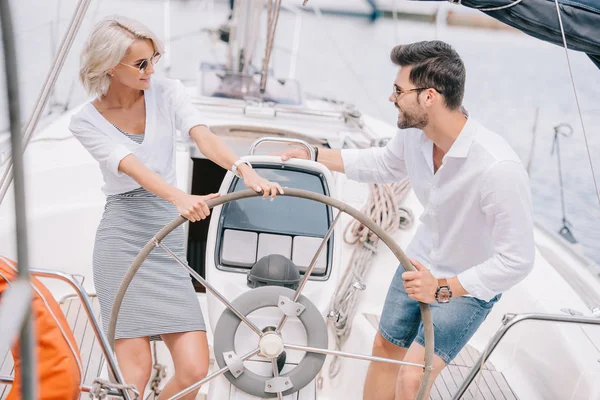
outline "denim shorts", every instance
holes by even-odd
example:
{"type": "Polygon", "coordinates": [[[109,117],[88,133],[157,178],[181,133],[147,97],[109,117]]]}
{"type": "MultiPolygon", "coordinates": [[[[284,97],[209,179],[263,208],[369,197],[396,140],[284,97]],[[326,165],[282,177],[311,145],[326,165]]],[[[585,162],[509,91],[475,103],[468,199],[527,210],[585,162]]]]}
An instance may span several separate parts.
{"type": "MultiPolygon", "coordinates": [[[[452,361],[473,335],[485,319],[502,294],[499,294],[488,302],[472,297],[464,297],[451,298],[450,302],[445,304],[436,303],[430,304],[434,328],[434,351],[447,365],[452,361]]],[[[414,340],[424,347],[424,334],[420,311],[419,302],[409,298],[403,285],[402,273],[406,270],[399,265],[388,291],[381,317],[379,329],[382,336],[391,343],[399,347],[408,348],[414,340]]]]}

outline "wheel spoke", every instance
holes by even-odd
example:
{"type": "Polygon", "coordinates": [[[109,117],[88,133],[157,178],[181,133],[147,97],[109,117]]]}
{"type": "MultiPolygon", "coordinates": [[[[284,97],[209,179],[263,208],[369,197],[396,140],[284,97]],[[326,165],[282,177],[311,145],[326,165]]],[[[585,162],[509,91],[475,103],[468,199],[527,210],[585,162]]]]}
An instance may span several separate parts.
{"type": "MultiPolygon", "coordinates": [[[[108,343],[114,349],[116,327],[120,309],[126,292],[134,277],[154,247],[162,247],[168,253],[211,293],[221,301],[240,321],[244,321],[257,335],[262,336],[262,332],[209,284],[184,262],[177,257],[167,248],[160,243],[167,235],[187,221],[184,217],[179,216],[162,228],[144,247],[133,261],[122,281],[114,300],[108,327],[108,343]]],[[[425,334],[425,365],[408,363],[395,360],[323,349],[328,346],[319,346],[311,347],[295,345],[284,345],[285,348],[314,353],[359,359],[370,361],[404,365],[411,365],[424,369],[417,399],[423,400],[431,377],[434,351],[433,346],[433,325],[429,305],[419,303],[425,334]]],[[[406,255],[390,235],[373,221],[358,210],[336,199],[320,194],[299,189],[287,188],[284,196],[296,197],[316,201],[340,210],[333,224],[334,226],[342,211],[355,218],[368,228],[385,243],[407,271],[415,271],[414,267],[406,255]]],[[[234,201],[259,196],[255,191],[250,189],[238,192],[230,193],[208,201],[207,205],[211,208],[234,201]]],[[[332,232],[332,226],[328,231],[319,249],[307,270],[295,297],[296,302],[308,280],[316,263],[332,232]]],[[[177,399],[227,371],[226,367],[199,382],[190,390],[177,395],[170,400],[177,399]]],[[[287,316],[280,321],[279,331],[285,323],[287,316]]]]}
{"type": "Polygon", "coordinates": [[[155,244],[160,247],[164,250],[170,255],[208,290],[212,294],[216,297],[232,312],[251,329],[259,336],[262,336],[262,331],[253,323],[245,316],[241,313],[224,297],[211,285],[186,263],[182,261],[165,245],[161,242],[155,239],[155,244]]]}
{"type": "Polygon", "coordinates": [[[308,352],[328,355],[332,355],[340,357],[350,358],[369,361],[389,363],[392,364],[412,366],[423,368],[426,367],[422,364],[414,363],[391,359],[366,355],[351,353],[344,352],[326,349],[316,348],[298,345],[288,344],[284,344],[284,347],[291,350],[298,350],[308,352]]]}
{"type": "MultiPolygon", "coordinates": [[[[273,358],[271,362],[272,362],[272,366],[273,372],[274,377],[279,377],[279,371],[277,363],[277,358],[273,358]]],[[[282,400],[283,398],[283,396],[281,392],[277,392],[277,396],[278,400],[282,400]]]]}
{"type": "MultiPolygon", "coordinates": [[[[230,367],[226,366],[222,368],[209,375],[200,381],[170,397],[168,400],[176,400],[181,398],[187,394],[199,388],[203,385],[210,382],[212,380],[228,371],[230,367]]],[[[258,354],[260,349],[255,349],[257,350],[252,351],[241,357],[241,360],[244,361],[258,354]]]]}
{"type": "MultiPolygon", "coordinates": [[[[342,211],[338,211],[337,215],[326,233],[315,254],[307,270],[294,295],[293,302],[297,302],[298,298],[300,297],[301,293],[309,278],[317,262],[319,257],[326,245],[334,229],[342,214],[342,211]]],[[[287,320],[287,315],[283,315],[276,329],[276,332],[279,333],[287,320]]]]}

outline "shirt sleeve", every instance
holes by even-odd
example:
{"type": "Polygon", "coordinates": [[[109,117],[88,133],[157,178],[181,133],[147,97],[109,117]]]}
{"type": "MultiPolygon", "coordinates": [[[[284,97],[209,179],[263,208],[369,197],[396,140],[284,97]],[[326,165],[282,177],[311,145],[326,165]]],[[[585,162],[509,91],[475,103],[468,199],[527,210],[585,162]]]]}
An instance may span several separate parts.
{"type": "Polygon", "coordinates": [[[166,88],[166,95],[167,95],[175,117],[176,128],[180,131],[182,135],[189,135],[191,129],[196,126],[201,125],[206,125],[197,108],[192,104],[185,87],[179,80],[174,80],[170,79],[166,88]]]}
{"type": "Polygon", "coordinates": [[[404,132],[400,131],[387,143],[386,147],[375,147],[367,149],[346,149],[341,151],[342,158],[346,175],[351,179],[362,182],[379,183],[391,183],[400,181],[407,177],[407,171],[404,154],[404,132]]]}
{"type": "Polygon", "coordinates": [[[133,152],[126,147],[116,142],[102,132],[96,129],[90,124],[74,118],[71,122],[69,128],[73,134],[90,154],[102,165],[106,167],[111,172],[117,176],[122,176],[125,174],[117,170],[122,159],[133,152]]]}
{"type": "Polygon", "coordinates": [[[480,203],[483,211],[487,218],[492,224],[492,239],[494,252],[493,256],[479,264],[471,267],[458,275],[458,280],[468,293],[481,300],[488,301],[498,294],[507,290],[525,278],[533,268],[535,255],[535,246],[533,234],[532,202],[528,177],[522,165],[516,161],[501,161],[489,169],[481,181],[480,203]]]}

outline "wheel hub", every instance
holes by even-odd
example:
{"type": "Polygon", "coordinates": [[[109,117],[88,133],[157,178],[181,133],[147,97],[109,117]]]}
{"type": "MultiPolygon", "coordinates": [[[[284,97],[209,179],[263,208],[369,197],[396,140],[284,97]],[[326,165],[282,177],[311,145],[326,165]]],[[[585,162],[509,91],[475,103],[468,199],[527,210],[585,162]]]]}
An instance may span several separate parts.
{"type": "Polygon", "coordinates": [[[259,345],[260,353],[266,357],[270,359],[275,359],[283,352],[284,348],[282,337],[278,334],[274,332],[267,332],[261,337],[259,341],[259,345]]]}

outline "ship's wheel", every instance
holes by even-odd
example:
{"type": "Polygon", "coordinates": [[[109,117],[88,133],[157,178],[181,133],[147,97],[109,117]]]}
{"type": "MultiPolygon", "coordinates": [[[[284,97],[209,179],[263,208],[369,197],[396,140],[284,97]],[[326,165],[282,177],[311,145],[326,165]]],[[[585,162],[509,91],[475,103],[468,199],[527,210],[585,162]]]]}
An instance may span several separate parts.
{"type": "MultiPolygon", "coordinates": [[[[163,238],[187,220],[180,216],[161,229],[145,246],[134,260],[123,280],[114,301],[108,329],[108,340],[114,351],[115,334],[119,311],[125,294],[133,278],[150,252],[158,246],[168,253],[226,307],[216,326],[213,346],[218,369],[199,382],[182,391],[170,399],[177,399],[207,383],[222,374],[237,388],[249,394],[262,398],[278,398],[299,391],[316,377],[323,365],[327,354],[370,361],[421,366],[424,370],[417,399],[424,399],[430,378],[433,360],[433,326],[429,305],[421,303],[420,308],[425,334],[425,357],[423,365],[404,362],[392,359],[329,350],[326,327],[323,317],[315,305],[302,295],[302,291],[311,274],[320,253],[326,245],[342,213],[347,213],[365,225],[389,247],[406,270],[415,270],[407,257],[392,237],[361,212],[343,202],[320,194],[298,189],[285,188],[285,196],[309,199],[331,206],[339,211],[296,290],[277,286],[266,286],[249,290],[231,302],[221,295],[217,290],[162,243],[163,238]],[[234,346],[235,332],[241,323],[245,324],[259,337],[258,348],[245,354],[236,354],[234,346]],[[281,335],[281,330],[289,317],[298,317],[307,332],[307,345],[285,343],[281,335]],[[247,318],[249,314],[263,307],[278,307],[282,313],[281,319],[276,327],[259,327],[247,318]],[[286,349],[307,352],[299,364],[290,371],[280,375],[277,360],[286,349]],[[243,362],[259,354],[271,360],[274,373],[270,376],[262,376],[245,368],[243,362]]],[[[206,202],[211,208],[234,201],[261,195],[251,189],[224,195],[206,202]]]]}

